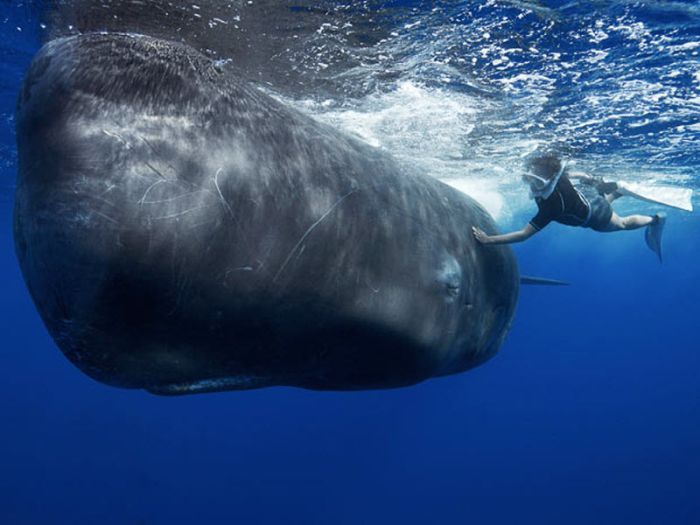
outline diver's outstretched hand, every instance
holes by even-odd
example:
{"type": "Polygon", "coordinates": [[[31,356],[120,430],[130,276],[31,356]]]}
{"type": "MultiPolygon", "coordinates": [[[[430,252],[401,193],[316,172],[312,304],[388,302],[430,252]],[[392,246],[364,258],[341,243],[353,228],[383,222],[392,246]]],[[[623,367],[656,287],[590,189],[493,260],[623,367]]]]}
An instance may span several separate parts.
{"type": "Polygon", "coordinates": [[[489,237],[484,231],[477,227],[473,226],[472,229],[473,234],[477,241],[482,244],[488,244],[489,240],[489,237]]]}

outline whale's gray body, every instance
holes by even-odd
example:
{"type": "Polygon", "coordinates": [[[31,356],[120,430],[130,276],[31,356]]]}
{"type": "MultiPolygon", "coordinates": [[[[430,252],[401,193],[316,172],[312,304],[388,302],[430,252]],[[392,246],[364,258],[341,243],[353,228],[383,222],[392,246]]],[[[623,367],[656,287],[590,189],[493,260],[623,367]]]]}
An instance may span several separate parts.
{"type": "Polygon", "coordinates": [[[15,212],[15,235],[18,258],[33,299],[54,340],[69,359],[91,377],[109,384],[167,394],[286,385],[317,389],[386,388],[412,384],[434,376],[461,372],[481,363],[496,353],[510,325],[518,293],[517,268],[510,249],[478,247],[470,232],[472,224],[493,232],[494,222],[476,202],[430,177],[405,174],[387,154],[335,131],[270,98],[188,46],[144,36],[117,34],[89,34],[50,41],[34,59],[18,101],[19,176],[15,212]]]}

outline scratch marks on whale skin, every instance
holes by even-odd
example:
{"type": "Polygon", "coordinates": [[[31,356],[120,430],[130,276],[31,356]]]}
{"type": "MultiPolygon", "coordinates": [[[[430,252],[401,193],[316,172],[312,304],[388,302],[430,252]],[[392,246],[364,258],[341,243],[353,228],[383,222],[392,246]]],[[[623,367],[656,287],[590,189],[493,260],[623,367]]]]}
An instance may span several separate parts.
{"type": "Polygon", "coordinates": [[[325,213],[308,228],[293,247],[278,270],[273,278],[272,283],[276,282],[287,266],[294,255],[302,244],[309,236],[317,226],[321,224],[344,200],[360,190],[356,188],[348,192],[337,199],[333,205],[328,208],[325,213]]]}
{"type": "Polygon", "coordinates": [[[145,200],[148,195],[152,189],[156,187],[158,185],[165,182],[165,181],[161,179],[162,180],[158,180],[149,186],[145,191],[142,197],[138,202],[139,205],[143,205],[146,201],[145,200]]]}
{"type": "Polygon", "coordinates": [[[115,139],[124,145],[125,149],[129,150],[131,148],[131,144],[119,134],[115,132],[112,132],[105,129],[102,129],[102,131],[105,135],[115,139]]]}
{"type": "Polygon", "coordinates": [[[163,154],[153,145],[151,141],[147,139],[142,135],[138,135],[138,138],[145,144],[146,144],[156,157],[162,161],[168,168],[170,168],[175,175],[175,176],[179,175],[175,167],[165,159],[163,154]]]}
{"type": "Polygon", "coordinates": [[[102,212],[95,210],[91,210],[90,214],[96,215],[114,224],[119,225],[120,225],[120,222],[114,218],[102,212]]]}
{"type": "Polygon", "coordinates": [[[170,214],[153,218],[156,220],[164,220],[169,219],[178,218],[185,215],[197,210],[198,210],[210,207],[205,205],[199,205],[201,206],[196,206],[185,210],[170,214]]]}
{"type": "Polygon", "coordinates": [[[218,177],[223,170],[223,168],[219,168],[216,172],[213,178],[214,185],[217,191],[219,197],[222,203],[230,216],[235,219],[235,216],[231,207],[224,197],[221,191],[218,181],[218,177]]]}
{"type": "Polygon", "coordinates": [[[208,193],[208,190],[200,190],[187,192],[164,199],[154,200],[145,200],[142,198],[139,202],[139,204],[160,204],[169,203],[186,197],[190,197],[204,193],[208,193]]]}
{"type": "Polygon", "coordinates": [[[167,180],[167,179],[163,173],[156,168],[150,163],[148,161],[144,161],[144,164],[159,176],[163,180],[167,180]]]}

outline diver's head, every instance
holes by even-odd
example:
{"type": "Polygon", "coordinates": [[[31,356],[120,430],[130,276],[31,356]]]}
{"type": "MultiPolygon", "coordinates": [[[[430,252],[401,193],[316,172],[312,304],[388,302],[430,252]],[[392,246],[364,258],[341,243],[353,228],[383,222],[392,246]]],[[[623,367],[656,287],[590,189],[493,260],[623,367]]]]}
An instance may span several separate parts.
{"type": "Polygon", "coordinates": [[[557,154],[550,152],[537,152],[525,159],[525,171],[521,179],[529,185],[533,197],[541,196],[552,180],[560,177],[566,165],[557,154]]]}
{"type": "Polygon", "coordinates": [[[545,180],[550,180],[558,174],[562,167],[562,162],[558,155],[551,153],[545,153],[531,156],[526,161],[526,168],[529,173],[545,180]]]}

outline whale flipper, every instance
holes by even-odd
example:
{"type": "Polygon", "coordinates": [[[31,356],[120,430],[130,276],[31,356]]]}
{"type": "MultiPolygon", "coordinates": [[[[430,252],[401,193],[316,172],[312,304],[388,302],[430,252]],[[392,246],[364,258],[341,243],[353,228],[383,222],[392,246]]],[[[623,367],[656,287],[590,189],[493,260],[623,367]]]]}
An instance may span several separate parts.
{"type": "Polygon", "coordinates": [[[520,285],[538,285],[561,286],[566,286],[570,285],[570,283],[563,281],[551,279],[535,277],[527,276],[520,276],[520,285]]]}

